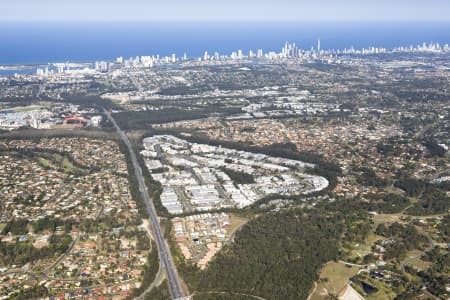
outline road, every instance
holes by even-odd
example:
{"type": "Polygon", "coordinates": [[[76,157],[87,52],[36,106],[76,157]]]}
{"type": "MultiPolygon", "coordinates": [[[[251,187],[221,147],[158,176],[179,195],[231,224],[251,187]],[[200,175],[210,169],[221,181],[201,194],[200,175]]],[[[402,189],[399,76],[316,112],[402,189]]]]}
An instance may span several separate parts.
{"type": "Polygon", "coordinates": [[[254,295],[242,293],[236,292],[229,292],[211,291],[205,291],[207,292],[195,293],[191,296],[195,296],[197,294],[208,294],[212,295],[216,294],[221,295],[232,295],[243,296],[247,298],[253,298],[259,300],[267,300],[267,299],[254,295]]]}
{"type": "MultiPolygon", "coordinates": [[[[159,267],[158,272],[155,277],[155,278],[148,288],[144,291],[143,291],[141,295],[135,298],[135,300],[142,300],[144,299],[146,294],[147,294],[156,287],[160,285],[163,279],[163,275],[165,274],[163,265],[161,260],[159,260],[159,267]]],[[[144,228],[147,233],[150,240],[154,242],[154,238],[152,233],[147,223],[147,221],[144,221],[144,228]]],[[[153,250],[152,248],[151,251],[153,250]]]]}
{"type": "Polygon", "coordinates": [[[0,273],[0,276],[4,276],[10,274],[27,274],[37,280],[38,280],[43,277],[44,278],[48,280],[51,279],[56,280],[60,280],[58,279],[49,277],[47,273],[51,272],[72,250],[79,238],[78,234],[76,237],[71,243],[69,247],[66,252],[61,255],[55,262],[44,271],[42,271],[39,275],[31,271],[29,271],[21,269],[16,269],[10,270],[4,273],[0,273]]]}
{"type": "Polygon", "coordinates": [[[338,262],[344,264],[357,267],[364,268],[368,266],[366,265],[364,265],[352,263],[340,260],[338,260],[338,262]]]}
{"type": "Polygon", "coordinates": [[[161,262],[160,260],[160,264],[158,272],[150,286],[139,296],[134,299],[137,300],[143,300],[147,294],[151,291],[156,287],[160,285],[163,280],[164,270],[163,272],[163,267],[161,262]]]}
{"type": "Polygon", "coordinates": [[[316,291],[318,284],[317,286],[317,281],[315,281],[314,284],[314,286],[312,290],[309,294],[307,298],[307,300],[309,300],[313,297],[312,296],[316,291]]]}
{"type": "Polygon", "coordinates": [[[237,227],[232,233],[229,238],[226,242],[226,244],[230,245],[230,244],[234,242],[235,237],[237,233],[238,232],[247,224],[249,220],[246,221],[237,227]]]}
{"type": "Polygon", "coordinates": [[[185,296],[181,286],[175,265],[172,258],[171,254],[162,234],[155,207],[148,194],[140,166],[135,153],[129,140],[125,133],[121,130],[109,112],[105,110],[105,113],[114,126],[116,130],[127,147],[129,151],[137,180],[139,186],[139,190],[141,194],[149,216],[158,250],[160,259],[166,271],[170,292],[173,299],[183,298],[185,296]]]}
{"type": "Polygon", "coordinates": [[[183,207],[186,212],[193,212],[194,210],[194,208],[186,196],[182,188],[178,186],[175,186],[173,187],[175,192],[182,203],[183,207]]]}
{"type": "Polygon", "coordinates": [[[164,155],[160,145],[158,144],[156,144],[155,147],[154,147],[157,153],[157,158],[160,159],[163,165],[169,165],[169,163],[166,158],[165,155],[164,155]]]}
{"type": "Polygon", "coordinates": [[[66,252],[59,257],[52,265],[45,270],[46,271],[41,272],[41,276],[42,276],[48,279],[50,278],[47,273],[51,272],[57,266],[72,250],[79,238],[79,235],[77,235],[70,245],[66,252]]]}

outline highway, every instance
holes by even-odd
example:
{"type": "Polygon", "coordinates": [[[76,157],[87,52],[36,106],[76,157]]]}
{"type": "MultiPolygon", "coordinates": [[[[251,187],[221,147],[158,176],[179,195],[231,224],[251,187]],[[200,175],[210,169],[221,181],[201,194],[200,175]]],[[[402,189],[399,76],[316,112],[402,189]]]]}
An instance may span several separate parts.
{"type": "Polygon", "coordinates": [[[139,190],[141,194],[148,212],[159,254],[160,260],[166,271],[170,292],[173,299],[184,298],[185,296],[180,284],[179,277],[169,249],[164,239],[153,202],[150,200],[145,183],[143,178],[142,171],[138,162],[136,155],[128,138],[125,134],[119,127],[109,112],[105,110],[105,112],[108,118],[113,124],[116,130],[125,144],[128,148],[139,186],[139,190]]]}

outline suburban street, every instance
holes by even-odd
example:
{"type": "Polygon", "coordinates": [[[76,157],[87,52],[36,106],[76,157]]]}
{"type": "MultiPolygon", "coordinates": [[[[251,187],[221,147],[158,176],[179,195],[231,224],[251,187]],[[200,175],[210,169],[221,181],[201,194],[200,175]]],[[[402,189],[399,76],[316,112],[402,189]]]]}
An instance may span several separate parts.
{"type": "Polygon", "coordinates": [[[145,184],[140,166],[135,153],[127,136],[118,126],[111,114],[105,110],[105,112],[109,119],[113,124],[121,138],[128,148],[132,161],[139,187],[140,192],[142,196],[149,215],[158,249],[160,260],[165,268],[169,285],[170,292],[173,299],[183,298],[185,296],[180,284],[176,268],[172,259],[170,251],[164,239],[153,202],[150,199],[145,184]]]}

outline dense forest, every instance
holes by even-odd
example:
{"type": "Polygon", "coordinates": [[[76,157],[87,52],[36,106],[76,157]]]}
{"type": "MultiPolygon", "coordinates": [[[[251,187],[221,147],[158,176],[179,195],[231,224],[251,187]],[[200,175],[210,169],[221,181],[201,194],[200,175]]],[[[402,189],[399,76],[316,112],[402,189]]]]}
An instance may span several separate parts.
{"type": "Polygon", "coordinates": [[[329,204],[314,210],[292,209],[276,213],[267,213],[252,219],[236,236],[234,243],[225,247],[209,265],[208,270],[200,271],[194,266],[182,261],[178,265],[180,272],[188,283],[192,291],[196,291],[195,299],[212,299],[210,292],[221,292],[220,297],[215,299],[235,299],[240,294],[254,295],[269,299],[306,299],[314,281],[318,278],[318,273],[323,263],[339,258],[339,247],[345,241],[362,240],[370,228],[368,215],[346,201],[342,201],[339,205],[329,204]]]}
{"type": "Polygon", "coordinates": [[[13,295],[9,298],[7,299],[15,300],[34,299],[38,299],[46,297],[48,294],[48,290],[45,286],[41,285],[36,285],[26,290],[24,289],[20,290],[18,293],[13,295]]]}
{"type": "Polygon", "coordinates": [[[360,171],[360,176],[357,177],[357,181],[362,185],[367,186],[372,186],[377,187],[379,188],[384,187],[388,184],[388,180],[379,177],[372,169],[366,167],[362,167],[356,171],[360,171]]]}
{"type": "Polygon", "coordinates": [[[406,195],[410,196],[411,197],[418,197],[422,195],[425,190],[426,186],[426,182],[401,174],[403,175],[399,175],[399,178],[394,182],[394,186],[399,188],[405,191],[406,195]]]}
{"type": "Polygon", "coordinates": [[[69,95],[63,95],[65,101],[68,102],[78,105],[82,108],[95,108],[100,110],[104,108],[109,109],[121,110],[121,106],[117,105],[110,100],[106,99],[104,99],[96,95],[84,95],[73,94],[69,95]]]}
{"type": "Polygon", "coordinates": [[[190,109],[166,108],[158,110],[138,111],[130,111],[114,113],[113,116],[120,128],[124,130],[148,129],[150,124],[175,122],[177,121],[199,119],[209,117],[210,115],[216,113],[227,114],[234,114],[242,112],[240,108],[236,107],[231,107],[211,106],[209,107],[194,109],[190,109]]]}
{"type": "Polygon", "coordinates": [[[49,258],[62,253],[66,252],[70,245],[72,241],[72,236],[65,234],[63,235],[52,235],[49,239],[49,245],[40,249],[35,248],[29,241],[18,242],[14,243],[6,243],[0,242],[0,265],[7,265],[14,264],[21,265],[40,259],[49,258]]]}
{"type": "Polygon", "coordinates": [[[428,215],[446,213],[450,208],[450,198],[447,194],[448,187],[444,185],[441,186],[432,184],[403,174],[399,174],[397,180],[396,179],[393,185],[405,191],[406,196],[414,197],[418,200],[411,208],[407,210],[407,213],[413,215],[428,215]]]}
{"type": "Polygon", "coordinates": [[[339,244],[337,238],[343,234],[343,224],[336,225],[326,222],[326,218],[318,216],[305,216],[293,211],[280,216],[275,214],[264,215],[245,226],[236,239],[234,244],[217,255],[216,259],[211,262],[207,271],[199,274],[194,283],[195,290],[211,290],[247,293],[270,299],[303,299],[307,297],[308,292],[317,276],[317,270],[327,261],[336,258],[338,253],[337,245],[339,244]]]}
{"type": "Polygon", "coordinates": [[[226,168],[221,168],[222,171],[230,177],[234,184],[250,184],[255,183],[255,181],[253,175],[246,173],[233,170],[226,168]]]}
{"type": "Polygon", "coordinates": [[[379,213],[397,213],[401,212],[410,205],[410,200],[406,197],[402,195],[393,193],[371,193],[365,196],[365,197],[368,202],[361,202],[361,207],[363,207],[370,211],[375,211],[379,213]]]}
{"type": "Polygon", "coordinates": [[[414,206],[408,209],[407,213],[413,215],[428,215],[444,213],[448,212],[450,208],[450,198],[445,191],[432,185],[428,184],[418,202],[414,204],[414,206]]]}
{"type": "Polygon", "coordinates": [[[28,225],[29,221],[25,219],[14,219],[9,221],[3,229],[1,233],[3,235],[5,235],[9,233],[9,232],[13,235],[23,235],[27,233],[28,233],[28,225]]]}
{"type": "Polygon", "coordinates": [[[69,232],[73,225],[77,224],[79,223],[74,221],[70,220],[55,219],[54,217],[45,216],[47,217],[31,222],[25,219],[13,219],[7,222],[5,226],[1,232],[2,235],[6,235],[10,232],[13,235],[24,235],[28,233],[31,226],[33,233],[40,233],[46,230],[50,231],[51,233],[55,233],[56,227],[60,226],[64,228],[65,233],[69,233],[69,232]]]}
{"type": "Polygon", "coordinates": [[[445,156],[446,152],[446,150],[442,147],[435,141],[431,140],[425,140],[423,143],[423,144],[427,149],[430,156],[443,157],[445,156]]]}
{"type": "Polygon", "coordinates": [[[448,214],[444,216],[441,222],[438,226],[438,229],[441,233],[445,242],[450,243],[450,214],[448,214]]]}
{"type": "Polygon", "coordinates": [[[385,224],[380,224],[376,229],[375,233],[381,236],[392,239],[389,241],[391,242],[384,245],[385,249],[385,259],[395,259],[393,258],[401,259],[405,258],[407,252],[415,249],[419,249],[424,250],[429,244],[427,237],[422,234],[420,234],[414,225],[403,225],[397,222],[395,222],[387,227],[385,224]]]}
{"type": "Polygon", "coordinates": [[[440,299],[448,299],[449,292],[445,289],[448,284],[448,274],[450,271],[450,252],[446,249],[437,246],[425,253],[422,259],[431,263],[431,265],[428,269],[424,270],[418,270],[414,268],[410,267],[407,268],[408,273],[409,273],[420,278],[429,291],[435,295],[439,295],[440,299]]]}

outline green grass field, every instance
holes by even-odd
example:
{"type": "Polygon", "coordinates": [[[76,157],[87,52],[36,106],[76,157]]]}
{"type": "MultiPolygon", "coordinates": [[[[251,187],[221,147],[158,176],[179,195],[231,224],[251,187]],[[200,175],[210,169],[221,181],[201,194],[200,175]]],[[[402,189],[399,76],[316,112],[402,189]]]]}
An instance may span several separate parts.
{"type": "Polygon", "coordinates": [[[317,300],[326,299],[327,295],[332,294],[337,296],[346,285],[350,278],[358,272],[359,268],[351,266],[347,266],[341,263],[334,262],[330,262],[322,268],[320,275],[320,279],[318,283],[315,292],[311,296],[310,300],[317,300]]]}
{"type": "Polygon", "coordinates": [[[52,165],[50,161],[44,158],[40,157],[38,161],[39,161],[39,165],[40,164],[45,168],[51,167],[52,165]]]}
{"type": "Polygon", "coordinates": [[[373,244],[377,241],[382,239],[383,237],[380,236],[373,233],[369,233],[366,239],[363,243],[360,243],[353,245],[353,249],[350,253],[351,258],[361,258],[372,252],[371,248],[373,244]]]}
{"type": "Polygon", "coordinates": [[[403,214],[378,214],[373,216],[373,220],[375,224],[375,227],[382,223],[390,223],[399,222],[402,215],[403,214]]]}
{"type": "Polygon", "coordinates": [[[425,270],[429,268],[431,264],[430,262],[424,261],[419,258],[415,258],[411,260],[407,263],[407,264],[412,266],[420,270],[425,270]]]}
{"type": "Polygon", "coordinates": [[[234,232],[236,230],[243,224],[247,222],[249,220],[235,215],[230,215],[230,225],[228,229],[228,236],[231,236],[234,232]]]}
{"type": "Polygon", "coordinates": [[[14,110],[16,112],[27,112],[40,109],[42,107],[39,105],[30,105],[32,106],[19,107],[15,107],[11,110],[14,110]]]}
{"type": "Polygon", "coordinates": [[[40,165],[44,167],[45,168],[50,168],[63,171],[64,172],[71,173],[75,172],[86,173],[87,171],[78,167],[73,164],[71,160],[67,156],[55,153],[56,154],[45,155],[39,156],[37,159],[40,165]]]}

